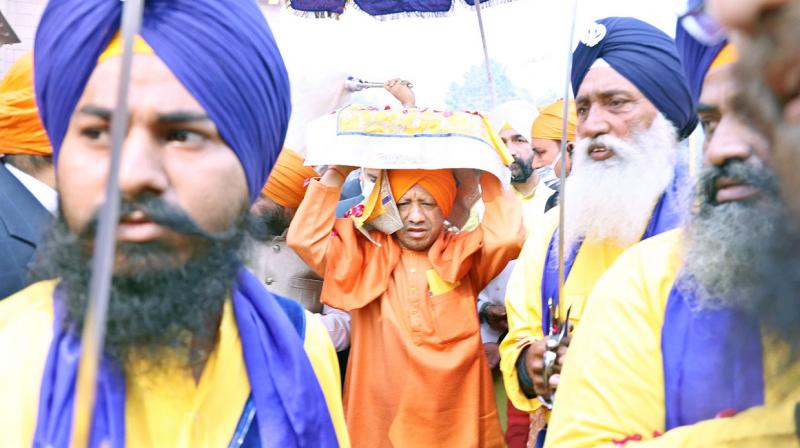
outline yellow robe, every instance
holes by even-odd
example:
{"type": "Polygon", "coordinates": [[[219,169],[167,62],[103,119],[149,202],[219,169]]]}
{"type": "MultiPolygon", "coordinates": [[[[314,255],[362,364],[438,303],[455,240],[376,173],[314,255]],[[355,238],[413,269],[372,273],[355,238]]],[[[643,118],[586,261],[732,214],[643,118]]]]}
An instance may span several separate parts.
{"type": "MultiPolygon", "coordinates": [[[[500,345],[501,360],[500,364],[507,393],[516,408],[526,412],[532,412],[540,408],[541,404],[537,398],[530,399],[525,396],[520,387],[516,368],[516,364],[525,342],[538,340],[543,337],[541,322],[541,285],[547,249],[558,222],[558,206],[545,214],[541,225],[537,226],[524,245],[518,261],[509,281],[506,292],[506,305],[509,327],[509,332],[500,345]]],[[[578,253],[564,287],[564,299],[561,306],[565,312],[571,305],[570,322],[576,326],[580,322],[587,299],[595,283],[600,276],[625,249],[608,243],[598,244],[583,243],[578,253]]]]}
{"type": "Polygon", "coordinates": [[[555,191],[546,186],[544,182],[540,182],[531,193],[527,195],[523,195],[519,191],[512,187],[516,197],[520,198],[522,205],[523,223],[524,223],[527,233],[531,234],[535,228],[541,224],[543,215],[545,214],[545,207],[548,200],[555,191]]]}
{"type": "MultiPolygon", "coordinates": [[[[644,241],[626,252],[599,280],[586,308],[582,325],[575,333],[561,378],[546,441],[546,447],[576,447],[615,446],[614,441],[630,440],[624,446],[663,447],[800,447],[795,431],[794,408],[800,396],[800,365],[796,364],[789,369],[779,370],[785,351],[773,349],[765,352],[765,406],[756,407],[729,418],[719,418],[681,427],[665,432],[664,383],[661,344],[661,332],[668,297],[681,264],[681,230],[674,230],[644,241]]],[[[776,348],[774,344],[764,344],[765,348],[776,348]]]]}
{"type": "MultiPolygon", "coordinates": [[[[185,370],[158,375],[126,375],[126,446],[215,447],[229,444],[250,392],[250,385],[242,355],[241,343],[230,301],[225,304],[220,326],[218,342],[208,361],[198,383],[185,370]]],[[[52,293],[56,281],[48,281],[35,284],[0,302],[0,359],[6,360],[0,366],[0,431],[3,446],[31,446],[39,402],[41,379],[52,337],[53,317],[52,293]]],[[[317,317],[308,312],[304,346],[322,388],[341,446],[350,446],[342,409],[338,364],[335,352],[325,329],[317,317]]]]}

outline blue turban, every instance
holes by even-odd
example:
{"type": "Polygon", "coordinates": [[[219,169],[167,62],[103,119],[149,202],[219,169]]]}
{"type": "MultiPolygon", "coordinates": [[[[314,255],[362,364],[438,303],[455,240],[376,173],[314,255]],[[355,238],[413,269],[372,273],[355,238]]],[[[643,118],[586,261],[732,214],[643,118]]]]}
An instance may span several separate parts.
{"type": "MultiPolygon", "coordinates": [[[[255,0],[147,0],[145,6],[141,35],[177,78],[203,107],[217,126],[222,138],[238,157],[245,173],[251,202],[257,198],[281,149],[286,134],[291,108],[288,76],[276,43],[255,0]]],[[[44,126],[52,143],[54,159],[56,160],[73,112],[99,57],[119,29],[123,2],[113,0],[51,0],[47,5],[37,30],[34,55],[36,97],[44,126]]]]}
{"type": "Polygon", "coordinates": [[[697,125],[697,117],[694,111],[692,100],[674,42],[670,37],[653,26],[637,19],[626,17],[608,17],[597,22],[605,27],[605,32],[598,31],[584,39],[578,46],[573,54],[573,63],[571,77],[573,89],[576,95],[586,75],[596,60],[602,58],[615,70],[635,85],[676,128],[681,139],[688,137],[697,125]]]}
{"type": "Polygon", "coordinates": [[[720,52],[727,44],[727,40],[712,46],[708,46],[698,41],[684,28],[679,20],[677,24],[675,42],[682,61],[683,68],[694,102],[697,103],[701,94],[705,77],[710,67],[720,52]]]}

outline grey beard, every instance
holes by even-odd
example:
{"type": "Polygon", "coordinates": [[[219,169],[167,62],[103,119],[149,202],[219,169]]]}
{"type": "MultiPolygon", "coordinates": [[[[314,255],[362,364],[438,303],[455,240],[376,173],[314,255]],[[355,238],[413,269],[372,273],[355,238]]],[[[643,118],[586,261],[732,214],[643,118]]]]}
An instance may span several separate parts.
{"type": "Polygon", "coordinates": [[[777,195],[777,189],[772,173],[765,167],[734,160],[721,167],[708,167],[704,169],[698,184],[699,206],[687,225],[685,233],[685,257],[682,276],[693,280],[680,282],[683,288],[695,294],[698,307],[705,309],[731,307],[754,312],[759,306],[763,288],[761,276],[753,261],[763,256],[766,241],[770,240],[776,232],[776,227],[784,218],[784,212],[777,195]],[[746,201],[717,204],[715,181],[722,176],[737,179],[760,189],[761,193],[758,197],[746,201]]]}

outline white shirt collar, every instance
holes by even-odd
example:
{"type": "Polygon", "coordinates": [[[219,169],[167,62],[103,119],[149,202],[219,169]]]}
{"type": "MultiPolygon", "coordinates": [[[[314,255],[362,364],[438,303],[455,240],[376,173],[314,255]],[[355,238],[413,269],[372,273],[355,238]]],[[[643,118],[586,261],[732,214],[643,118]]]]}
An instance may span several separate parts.
{"type": "Polygon", "coordinates": [[[53,216],[57,216],[58,208],[58,195],[55,189],[52,188],[43,182],[30,175],[7,163],[4,165],[14,177],[15,176],[26,188],[53,216]]]}

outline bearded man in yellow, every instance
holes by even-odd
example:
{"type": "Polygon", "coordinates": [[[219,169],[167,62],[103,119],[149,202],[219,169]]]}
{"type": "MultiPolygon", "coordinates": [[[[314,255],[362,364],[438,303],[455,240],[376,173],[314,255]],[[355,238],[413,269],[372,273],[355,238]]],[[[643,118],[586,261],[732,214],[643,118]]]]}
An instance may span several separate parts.
{"type": "Polygon", "coordinates": [[[570,338],[562,341],[552,375],[545,379],[543,359],[551,332],[549,302],[564,310],[571,309],[571,322],[578,325],[587,299],[597,279],[626,248],[643,239],[679,226],[684,214],[683,197],[687,184],[682,166],[678,161],[680,139],[690,134],[696,124],[691,98],[673,40],[657,29],[636,19],[615,17],[604,19],[595,24],[573,54],[572,82],[576,95],[578,141],[574,149],[572,171],[566,186],[565,235],[557,234],[558,212],[548,212],[542,226],[528,238],[508,286],[506,300],[510,332],[501,345],[501,367],[508,396],[517,408],[529,412],[537,411],[537,425],[543,426],[542,402],[549,403],[558,385],[558,375],[570,338]],[[565,238],[565,264],[566,280],[562,298],[558,294],[558,237],[565,238]],[[670,96],[663,95],[663,86],[670,87],[670,96]],[[648,52],[641,51],[646,42],[648,52]]]}
{"type": "Polygon", "coordinates": [[[780,296],[766,296],[764,290],[771,290],[755,263],[772,243],[786,243],[787,216],[778,196],[776,177],[764,162],[771,160],[766,140],[743,121],[732,103],[736,88],[732,63],[735,50],[723,43],[711,48],[697,42],[679,25],[677,39],[694,92],[699,96],[697,109],[705,130],[705,166],[698,188],[699,207],[685,227],[656,236],[629,249],[598,281],[569,352],[547,439],[548,446],[725,447],[798,446],[800,364],[790,354],[799,342],[770,324],[791,313],[793,301],[780,296]]]}
{"type": "Polygon", "coordinates": [[[90,415],[75,415],[77,373],[83,347],[80,336],[87,314],[91,260],[100,207],[106,202],[105,191],[113,149],[109,132],[122,70],[122,39],[118,37],[123,3],[100,0],[56,0],[48,2],[37,30],[34,55],[36,101],[54,152],[61,215],[38,249],[37,272],[45,279],[0,302],[0,357],[8,362],[0,363],[0,432],[5,446],[136,446],[194,447],[199,446],[347,446],[334,350],[322,324],[295,302],[273,295],[244,267],[240,258],[251,204],[257,199],[283,144],[290,113],[288,73],[261,11],[253,1],[151,0],[144,3],[141,36],[136,36],[131,64],[127,123],[119,161],[120,222],[116,230],[105,343],[97,372],[95,407],[90,415]],[[73,421],[89,420],[88,435],[75,432],[73,421]]]}

